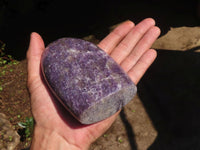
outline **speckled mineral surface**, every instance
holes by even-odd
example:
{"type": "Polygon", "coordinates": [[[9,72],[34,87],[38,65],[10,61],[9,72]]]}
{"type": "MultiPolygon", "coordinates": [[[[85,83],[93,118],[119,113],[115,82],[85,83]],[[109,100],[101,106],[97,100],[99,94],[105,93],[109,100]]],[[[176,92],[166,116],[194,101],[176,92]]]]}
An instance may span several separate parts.
{"type": "Polygon", "coordinates": [[[41,68],[45,79],[47,83],[52,92],[63,105],[71,112],[73,116],[83,124],[91,124],[102,120],[107,118],[115,113],[119,110],[131,100],[132,100],[136,92],[136,86],[127,75],[121,68],[108,54],[92,43],[80,39],[72,38],[62,38],[53,42],[47,46],[42,56],[41,68]]]}

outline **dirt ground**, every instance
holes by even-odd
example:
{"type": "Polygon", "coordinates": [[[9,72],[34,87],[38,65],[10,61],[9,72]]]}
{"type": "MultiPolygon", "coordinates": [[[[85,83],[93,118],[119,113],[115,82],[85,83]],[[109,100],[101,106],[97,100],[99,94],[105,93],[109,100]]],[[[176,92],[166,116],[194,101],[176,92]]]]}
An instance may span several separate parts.
{"type": "MultiPolygon", "coordinates": [[[[26,84],[27,79],[26,62],[27,61],[22,61],[15,65],[7,65],[1,68],[0,69],[1,74],[0,78],[2,90],[0,92],[0,112],[6,114],[7,118],[11,123],[16,131],[21,128],[18,125],[19,122],[25,122],[25,118],[27,117],[31,117],[30,105],[29,96],[26,84]]],[[[25,139],[21,139],[21,141],[16,149],[18,150],[27,147],[28,144],[29,146],[30,141],[26,141],[25,139]]]]}

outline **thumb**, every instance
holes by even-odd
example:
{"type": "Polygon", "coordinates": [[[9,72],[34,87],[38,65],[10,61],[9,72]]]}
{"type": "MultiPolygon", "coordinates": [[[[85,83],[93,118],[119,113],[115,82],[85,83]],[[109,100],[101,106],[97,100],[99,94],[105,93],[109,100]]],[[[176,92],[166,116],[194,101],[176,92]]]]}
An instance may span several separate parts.
{"type": "Polygon", "coordinates": [[[38,34],[39,33],[34,32],[32,34],[31,32],[30,39],[29,47],[27,53],[28,70],[28,85],[29,83],[31,84],[35,79],[39,79],[40,77],[40,62],[41,56],[45,47],[42,37],[38,34]]]}

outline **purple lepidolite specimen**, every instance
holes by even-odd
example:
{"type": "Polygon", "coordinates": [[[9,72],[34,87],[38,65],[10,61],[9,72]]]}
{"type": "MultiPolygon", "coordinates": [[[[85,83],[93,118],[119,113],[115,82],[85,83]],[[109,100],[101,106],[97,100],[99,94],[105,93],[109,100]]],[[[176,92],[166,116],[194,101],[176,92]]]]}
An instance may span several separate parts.
{"type": "Polygon", "coordinates": [[[41,66],[43,74],[48,86],[61,103],[68,109],[77,120],[84,124],[91,124],[102,120],[107,118],[115,113],[119,110],[131,100],[132,100],[135,94],[137,89],[135,85],[127,75],[121,68],[108,54],[92,43],[80,39],[72,38],[61,38],[48,45],[43,53],[42,58],[41,66]]]}

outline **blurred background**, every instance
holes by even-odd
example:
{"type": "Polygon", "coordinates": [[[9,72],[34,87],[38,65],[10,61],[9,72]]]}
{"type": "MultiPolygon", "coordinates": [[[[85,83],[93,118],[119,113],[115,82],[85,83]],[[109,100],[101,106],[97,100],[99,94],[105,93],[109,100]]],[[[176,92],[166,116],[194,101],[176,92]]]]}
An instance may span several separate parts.
{"type": "Polygon", "coordinates": [[[192,0],[188,1],[184,0],[86,0],[82,1],[72,0],[71,1],[67,0],[0,0],[0,38],[5,44],[10,53],[18,59],[25,59],[25,52],[28,46],[29,38],[30,33],[34,31],[40,33],[44,39],[46,44],[58,38],[66,36],[71,37],[82,37],[93,33],[97,39],[101,39],[109,32],[108,27],[119,23],[125,20],[129,19],[137,23],[143,19],[149,17],[154,18],[162,31],[162,35],[168,31],[170,27],[189,26],[198,26],[200,22],[199,19],[200,13],[198,12],[199,0],[192,0]]]}

